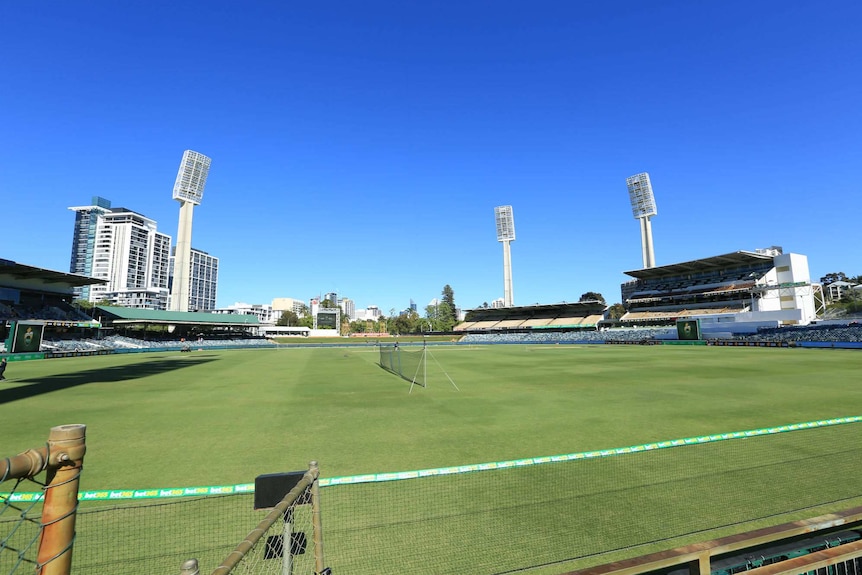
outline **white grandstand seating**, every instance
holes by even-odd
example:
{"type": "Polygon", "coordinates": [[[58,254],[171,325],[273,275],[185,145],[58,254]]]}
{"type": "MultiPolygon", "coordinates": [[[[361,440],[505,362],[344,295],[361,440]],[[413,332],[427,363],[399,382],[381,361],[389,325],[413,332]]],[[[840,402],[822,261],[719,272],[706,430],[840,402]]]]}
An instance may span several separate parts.
{"type": "Polygon", "coordinates": [[[472,329],[489,329],[497,326],[500,320],[488,320],[486,321],[478,321],[473,324],[472,329]]]}
{"type": "Polygon", "coordinates": [[[464,331],[473,328],[477,322],[464,322],[454,327],[454,331],[464,331]]]}
{"type": "Polygon", "coordinates": [[[525,320],[521,319],[515,319],[511,320],[502,320],[493,327],[497,328],[514,328],[522,326],[525,320]]]}
{"type": "Polygon", "coordinates": [[[524,321],[521,325],[521,327],[541,327],[549,325],[553,318],[543,318],[541,319],[529,319],[524,321]]]}
{"type": "Polygon", "coordinates": [[[581,316],[579,317],[559,317],[554,319],[547,325],[552,326],[578,326],[585,318],[581,316]]]}

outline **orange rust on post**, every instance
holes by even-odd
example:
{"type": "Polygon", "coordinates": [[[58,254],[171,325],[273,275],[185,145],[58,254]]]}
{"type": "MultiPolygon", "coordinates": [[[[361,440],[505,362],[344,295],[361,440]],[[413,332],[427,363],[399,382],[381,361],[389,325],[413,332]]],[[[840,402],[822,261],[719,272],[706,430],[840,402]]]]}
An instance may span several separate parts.
{"type": "Polygon", "coordinates": [[[48,459],[45,493],[42,516],[42,530],[37,559],[36,575],[68,575],[71,569],[72,545],[74,540],[79,481],[84,455],[86,450],[85,439],[86,426],[81,424],[56,426],[51,429],[47,445],[48,459]]]}
{"type": "Polygon", "coordinates": [[[48,457],[47,448],[41,448],[39,449],[30,449],[18,455],[6,459],[0,460],[0,482],[12,479],[16,479],[32,477],[44,470],[48,462],[48,457]]]}

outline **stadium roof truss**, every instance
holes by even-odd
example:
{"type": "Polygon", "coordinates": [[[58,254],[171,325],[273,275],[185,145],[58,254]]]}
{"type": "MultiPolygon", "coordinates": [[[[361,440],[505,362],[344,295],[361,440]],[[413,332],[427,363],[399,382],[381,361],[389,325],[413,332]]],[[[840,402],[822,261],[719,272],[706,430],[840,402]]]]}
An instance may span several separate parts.
{"type": "Polygon", "coordinates": [[[735,267],[747,266],[773,261],[773,256],[745,251],[736,251],[728,254],[662,266],[624,272],[625,274],[637,279],[643,280],[677,276],[693,273],[698,273],[714,269],[725,269],[735,267]]]}
{"type": "Polygon", "coordinates": [[[222,314],[198,312],[181,312],[158,310],[139,309],[109,306],[96,306],[96,311],[102,318],[115,325],[148,324],[204,325],[216,327],[257,327],[261,324],[256,316],[244,314],[222,314]]]}
{"type": "Polygon", "coordinates": [[[570,317],[582,318],[595,315],[603,315],[607,305],[598,301],[549,304],[539,304],[531,306],[519,306],[504,308],[478,308],[468,311],[468,322],[498,322],[517,319],[524,321],[529,321],[542,318],[550,320],[562,317],[570,317]]]}
{"type": "Polygon", "coordinates": [[[70,291],[74,287],[79,287],[98,284],[104,284],[108,281],[76,274],[61,272],[20,264],[10,260],[0,259],[0,286],[12,288],[63,293],[70,291]]]}

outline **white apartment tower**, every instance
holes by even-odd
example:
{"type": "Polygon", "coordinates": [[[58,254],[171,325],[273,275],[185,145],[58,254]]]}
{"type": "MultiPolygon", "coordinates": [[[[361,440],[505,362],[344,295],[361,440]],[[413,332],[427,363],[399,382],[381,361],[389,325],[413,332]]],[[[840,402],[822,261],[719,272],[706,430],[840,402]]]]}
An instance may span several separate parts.
{"type": "Polygon", "coordinates": [[[92,246],[92,261],[87,272],[86,259],[82,269],[85,274],[95,278],[106,280],[107,284],[90,286],[87,300],[92,302],[107,300],[118,306],[148,309],[165,309],[167,300],[168,274],[171,237],[159,232],[155,221],[125,208],[107,208],[93,205],[102,209],[70,208],[77,212],[75,232],[76,236],[73,245],[73,265],[75,265],[75,253],[84,237],[94,230],[92,246]],[[88,210],[90,220],[84,227],[84,214],[88,210]]]}
{"type": "Polygon", "coordinates": [[[355,302],[349,298],[344,297],[340,300],[339,304],[345,316],[347,317],[352,321],[356,319],[356,315],[355,302]]]}
{"type": "MultiPolygon", "coordinates": [[[[208,311],[216,309],[218,276],[219,259],[203,251],[191,247],[190,252],[189,295],[187,311],[208,311]]],[[[176,256],[176,248],[173,248],[170,263],[170,274],[169,285],[171,293],[169,301],[169,307],[173,308],[173,283],[176,279],[175,270],[176,256]]]]}
{"type": "MultiPolygon", "coordinates": [[[[79,275],[92,276],[93,262],[95,250],[97,226],[102,216],[110,211],[111,204],[109,200],[94,195],[92,199],[92,205],[68,208],[76,212],[75,218],[70,265],[70,272],[79,275]]],[[[90,286],[73,287],[74,298],[90,301],[90,286]]]]}

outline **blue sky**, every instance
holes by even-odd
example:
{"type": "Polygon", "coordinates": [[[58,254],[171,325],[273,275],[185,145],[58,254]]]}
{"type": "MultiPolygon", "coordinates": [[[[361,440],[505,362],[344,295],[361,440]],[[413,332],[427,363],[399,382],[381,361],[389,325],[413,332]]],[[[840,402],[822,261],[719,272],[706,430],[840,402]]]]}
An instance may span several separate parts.
{"type": "Polygon", "coordinates": [[[66,209],[100,196],[157,220],[160,231],[176,237],[179,206],[170,196],[183,150],[192,149],[213,158],[203,202],[195,210],[193,246],[221,258],[218,304],[268,303],[275,297],[309,298],[330,291],[388,312],[415,301],[421,309],[449,283],[459,307],[470,308],[503,296],[502,247],[495,239],[494,206],[512,204],[517,238],[511,247],[515,305],[576,301],[585,291],[600,291],[610,304],[619,301],[624,272],[642,267],[638,222],[632,217],[624,178],[646,170],[651,176],[658,212],[652,221],[657,265],[776,245],[808,256],[813,280],[831,272],[862,274],[858,233],[862,159],[860,2],[713,1],[393,2],[62,2],[5,2],[0,9],[0,193],[4,212],[0,257],[60,271],[68,271],[74,213],[66,209]]]}

